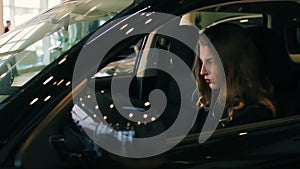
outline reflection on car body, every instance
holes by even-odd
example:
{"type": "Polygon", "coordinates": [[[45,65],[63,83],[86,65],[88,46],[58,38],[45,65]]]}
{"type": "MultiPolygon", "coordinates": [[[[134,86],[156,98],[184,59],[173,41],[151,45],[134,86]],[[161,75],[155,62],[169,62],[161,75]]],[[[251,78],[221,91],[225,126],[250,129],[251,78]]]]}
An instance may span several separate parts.
{"type": "MultiPolygon", "coordinates": [[[[110,1],[98,0],[82,1],[78,0],[65,2],[27,22],[22,26],[0,37],[1,81],[0,92],[0,167],[7,168],[110,168],[230,168],[299,168],[299,113],[300,109],[297,97],[300,93],[299,78],[299,27],[300,5],[298,1],[249,1],[245,2],[235,1],[175,1],[171,3],[167,0],[157,1],[110,1]],[[242,26],[251,37],[260,53],[265,72],[272,83],[278,109],[276,119],[219,129],[213,132],[190,133],[186,136],[170,137],[165,139],[164,143],[176,146],[165,152],[146,158],[131,158],[119,156],[96,144],[97,139],[110,139],[116,150],[128,151],[151,151],[162,143],[144,145],[145,149],[136,150],[137,145],[133,145],[135,138],[152,138],[171,128],[178,118],[181,109],[186,116],[191,115],[190,109],[197,108],[194,97],[198,92],[182,93],[179,84],[171,73],[176,72],[179,78],[193,78],[193,66],[196,53],[180,40],[163,34],[170,27],[174,28],[174,34],[185,35],[196,48],[199,33],[208,27],[225,22],[242,26]],[[87,48],[90,39],[101,40],[102,36],[113,37],[116,32],[127,34],[126,39],[118,39],[118,43],[105,53],[99,49],[95,55],[105,55],[100,65],[84,68],[78,81],[74,81],[73,75],[77,59],[82,56],[82,51],[87,48]],[[150,95],[156,88],[163,92],[166,103],[162,113],[152,108],[164,99],[150,100],[150,95]],[[153,19],[150,15],[160,12],[179,16],[171,21],[165,18],[153,19]],[[188,73],[178,69],[180,65],[175,57],[179,57],[189,69],[188,73]],[[112,89],[112,83],[123,85],[129,83],[128,90],[112,89]],[[209,136],[207,141],[199,143],[199,136],[209,136]],[[148,33],[130,35],[142,29],[148,30],[148,33]],[[155,69],[163,65],[166,71],[155,69]],[[189,24],[184,24],[183,20],[187,20],[189,24]],[[134,118],[142,119],[135,122],[134,118]],[[96,103],[89,100],[95,99],[96,103]]],[[[181,129],[187,126],[192,128],[193,124],[185,121],[181,129]]],[[[101,42],[104,47],[107,41],[101,42]]],[[[84,55],[86,59],[91,57],[84,55]]]]}

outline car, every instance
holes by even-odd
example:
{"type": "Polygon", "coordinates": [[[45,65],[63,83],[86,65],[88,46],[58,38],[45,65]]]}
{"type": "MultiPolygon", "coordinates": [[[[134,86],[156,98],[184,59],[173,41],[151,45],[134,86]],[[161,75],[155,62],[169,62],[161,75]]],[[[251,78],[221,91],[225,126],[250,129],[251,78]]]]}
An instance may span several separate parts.
{"type": "Polygon", "coordinates": [[[0,60],[13,59],[5,70],[1,69],[0,82],[7,84],[0,87],[0,168],[15,168],[38,169],[47,168],[181,168],[189,169],[204,168],[299,168],[300,142],[300,109],[298,97],[300,93],[299,75],[300,71],[300,2],[296,0],[249,0],[245,1],[223,0],[121,0],[70,0],[62,3],[28,21],[0,37],[0,60]],[[195,102],[199,93],[195,80],[193,69],[199,35],[203,30],[221,23],[239,24],[248,34],[260,53],[264,66],[264,71],[273,85],[278,111],[277,117],[273,119],[207,131],[191,132],[199,110],[195,102]],[[7,83],[7,77],[13,82],[7,83]]]}

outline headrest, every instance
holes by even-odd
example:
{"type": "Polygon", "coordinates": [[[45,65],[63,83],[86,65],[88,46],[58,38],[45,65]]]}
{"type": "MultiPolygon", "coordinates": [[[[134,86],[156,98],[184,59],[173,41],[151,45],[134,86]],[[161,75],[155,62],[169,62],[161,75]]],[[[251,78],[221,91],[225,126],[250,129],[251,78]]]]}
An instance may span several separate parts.
{"type": "Polygon", "coordinates": [[[295,74],[293,68],[293,62],[290,58],[285,43],[284,38],[272,30],[268,28],[262,27],[253,27],[251,28],[247,28],[247,31],[254,42],[258,50],[261,55],[263,64],[264,66],[264,70],[273,84],[275,92],[284,89],[291,87],[294,83],[295,74]]]}

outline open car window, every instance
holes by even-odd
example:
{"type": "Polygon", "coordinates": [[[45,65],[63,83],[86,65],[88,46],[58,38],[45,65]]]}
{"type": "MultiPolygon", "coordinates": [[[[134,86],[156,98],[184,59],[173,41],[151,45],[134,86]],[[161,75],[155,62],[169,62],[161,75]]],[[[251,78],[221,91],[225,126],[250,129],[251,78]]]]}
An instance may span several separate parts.
{"type": "Polygon", "coordinates": [[[217,25],[226,23],[238,25],[244,29],[247,35],[251,40],[257,50],[258,61],[262,63],[261,74],[266,74],[265,82],[267,84],[269,80],[271,85],[267,89],[272,91],[271,96],[273,103],[276,108],[276,113],[275,117],[278,118],[299,114],[299,107],[297,101],[295,99],[299,93],[299,81],[297,77],[299,76],[299,42],[298,38],[299,30],[299,19],[298,14],[288,14],[279,16],[268,10],[268,8],[272,6],[275,10],[281,6],[290,7],[294,6],[299,6],[299,4],[287,2],[265,2],[267,3],[231,4],[227,4],[217,5],[209,8],[196,10],[187,13],[182,16],[184,18],[194,25],[201,29],[200,33],[204,32],[205,30],[217,25]],[[289,80],[283,80],[286,78],[279,78],[289,73],[289,80]],[[279,71],[278,67],[284,67],[285,73],[279,71]],[[254,9],[258,7],[266,10],[254,9]],[[291,18],[284,21],[283,23],[284,18],[291,18]]]}
{"type": "MultiPolygon", "coordinates": [[[[187,114],[190,107],[196,107],[197,93],[180,93],[180,88],[173,76],[167,73],[177,73],[178,77],[183,76],[194,76],[178,71],[178,62],[172,55],[178,56],[188,67],[191,73],[193,69],[196,53],[174,38],[166,36],[162,33],[164,30],[164,25],[149,34],[145,43],[138,51],[134,50],[134,46],[140,46],[141,41],[130,44],[126,47],[121,49],[119,53],[115,55],[113,60],[109,62],[92,77],[96,80],[96,87],[99,86],[96,90],[101,92],[97,95],[104,105],[92,106],[87,112],[98,111],[97,108],[104,107],[105,118],[113,120],[107,124],[114,128],[128,128],[132,129],[132,125],[139,126],[149,126],[158,122],[163,126],[161,129],[169,128],[176,118],[181,107],[187,114]],[[164,111],[164,117],[159,113],[150,115],[143,113],[145,121],[134,122],[124,119],[118,115],[120,110],[115,109],[114,99],[112,98],[110,84],[112,78],[122,84],[124,79],[133,77],[129,90],[131,105],[123,105],[121,109],[127,113],[127,117],[131,118],[140,112],[146,112],[152,104],[149,98],[150,93],[155,89],[159,89],[163,91],[167,99],[167,103],[164,111]],[[188,104],[179,103],[182,99],[187,100],[188,104]],[[164,71],[158,70],[163,64],[164,71]],[[153,120],[150,123],[146,119],[153,120]],[[128,77],[121,75],[129,75],[128,77]],[[127,53],[126,58],[124,54],[127,53]],[[105,84],[104,87],[101,83],[105,84]]],[[[185,25],[180,22],[173,22],[171,21],[165,24],[173,25],[173,28],[182,34],[187,33],[188,36],[192,32],[194,33],[190,40],[195,38],[195,45],[197,42],[197,36],[206,29],[219,24],[226,23],[235,24],[250,32],[254,28],[261,28],[272,29],[272,24],[271,17],[266,13],[259,13],[259,11],[237,11],[235,6],[232,10],[214,11],[214,9],[196,10],[182,15],[181,18],[189,21],[193,25],[185,25]],[[199,29],[189,29],[193,27],[199,29]]],[[[288,110],[286,114],[284,106],[277,104],[277,108],[278,113],[277,117],[282,117],[281,113],[287,115],[294,114],[297,110],[288,110]]],[[[281,93],[277,93],[282,84],[278,84],[277,81],[272,81],[275,89],[274,94],[277,100],[281,93]]],[[[245,117],[249,119],[238,125],[256,122],[250,115],[245,117]]],[[[120,91],[118,95],[117,101],[127,99],[127,97],[123,97],[120,91]]],[[[86,110],[86,105],[81,99],[76,106],[85,105],[81,108],[86,110]]],[[[258,108],[254,106],[246,110],[250,112],[258,108]]],[[[204,123],[206,119],[205,115],[202,119],[195,119],[204,123]]],[[[264,121],[273,118],[273,114],[271,118],[265,118],[258,121],[264,121]]],[[[157,130],[152,136],[160,132],[157,130]]],[[[272,75],[268,74],[272,80],[272,75]]]]}

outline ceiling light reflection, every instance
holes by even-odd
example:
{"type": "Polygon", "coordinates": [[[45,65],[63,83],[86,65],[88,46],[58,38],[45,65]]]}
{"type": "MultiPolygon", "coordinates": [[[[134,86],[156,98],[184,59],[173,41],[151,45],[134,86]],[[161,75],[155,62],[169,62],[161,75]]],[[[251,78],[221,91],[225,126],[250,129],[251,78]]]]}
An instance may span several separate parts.
{"type": "Polygon", "coordinates": [[[44,84],[42,85],[45,85],[51,81],[54,77],[52,76],[50,77],[42,83],[44,84]]]}
{"type": "Polygon", "coordinates": [[[112,110],[114,108],[114,104],[110,104],[110,106],[109,106],[112,110]]]}
{"type": "Polygon", "coordinates": [[[239,133],[239,136],[247,135],[249,133],[247,132],[243,132],[239,133]]]}
{"type": "Polygon", "coordinates": [[[129,24],[127,24],[123,25],[120,29],[121,30],[125,29],[128,25],[129,24]]]}
{"type": "Polygon", "coordinates": [[[127,35],[133,31],[135,29],[133,28],[129,29],[126,33],[126,35],[127,35]]]}
{"type": "Polygon", "coordinates": [[[64,81],[64,79],[60,80],[57,84],[57,86],[61,85],[64,81]]]}
{"type": "Polygon", "coordinates": [[[144,114],[143,117],[144,118],[146,119],[148,116],[147,114],[144,114]]]}
{"type": "Polygon", "coordinates": [[[153,19],[149,19],[144,23],[146,24],[150,23],[152,20],[153,19]]]}
{"type": "Polygon", "coordinates": [[[250,21],[247,19],[244,19],[240,20],[240,23],[248,23],[250,21]]]}
{"type": "Polygon", "coordinates": [[[153,117],[152,116],[151,121],[155,121],[156,119],[157,118],[153,117]]]}
{"type": "Polygon", "coordinates": [[[51,97],[50,95],[48,96],[44,99],[44,102],[48,101],[51,97]]]}
{"type": "Polygon", "coordinates": [[[71,81],[70,81],[66,83],[66,86],[69,86],[71,83],[71,81]]]}
{"type": "Polygon", "coordinates": [[[37,98],[33,99],[30,103],[30,105],[32,105],[38,101],[39,99],[40,98],[37,98]]]}
{"type": "Polygon", "coordinates": [[[150,106],[152,104],[150,102],[146,102],[145,101],[144,106],[150,106]]]}
{"type": "Polygon", "coordinates": [[[67,55],[57,63],[59,64],[59,65],[66,61],[67,57],[67,55]]]}
{"type": "Polygon", "coordinates": [[[146,15],[147,17],[153,14],[154,13],[156,12],[148,12],[146,15]]]}

